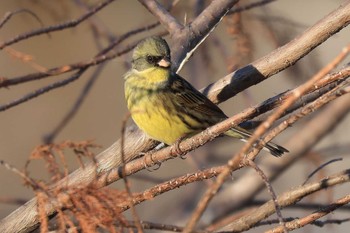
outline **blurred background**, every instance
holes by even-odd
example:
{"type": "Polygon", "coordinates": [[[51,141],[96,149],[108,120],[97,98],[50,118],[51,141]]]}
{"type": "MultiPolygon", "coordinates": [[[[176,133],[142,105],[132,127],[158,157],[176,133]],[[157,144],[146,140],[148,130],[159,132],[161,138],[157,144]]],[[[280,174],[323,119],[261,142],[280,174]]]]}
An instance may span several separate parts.
{"type": "MultiPolygon", "coordinates": [[[[290,1],[278,0],[268,4],[242,13],[239,20],[235,15],[228,16],[198,49],[180,74],[199,89],[223,77],[231,71],[248,64],[291,40],[335,9],[344,1],[337,0],[298,0],[290,1]],[[240,26],[235,25],[239,21],[240,26]]],[[[155,18],[137,1],[117,0],[86,21],[73,28],[31,38],[10,46],[17,51],[32,56],[32,62],[22,62],[5,50],[0,51],[0,77],[12,78],[39,71],[37,66],[32,66],[33,62],[45,68],[51,68],[90,59],[109,43],[110,38],[117,37],[133,29],[156,22],[155,18]],[[97,43],[94,39],[91,24],[98,24],[106,38],[97,43]]],[[[0,113],[0,158],[21,170],[34,148],[42,143],[46,135],[50,134],[74,104],[96,67],[92,67],[76,81],[0,113]]],[[[120,137],[122,122],[127,113],[124,99],[123,84],[123,75],[128,69],[130,53],[104,63],[105,64],[77,113],[56,137],[53,142],[61,142],[65,140],[81,141],[92,139],[102,148],[94,150],[96,154],[106,148],[120,137]]],[[[260,103],[268,98],[295,87],[309,78],[329,62],[349,43],[350,33],[349,29],[345,28],[313,51],[294,66],[251,88],[220,105],[229,116],[239,112],[247,107],[260,103]]],[[[176,159],[164,163],[159,170],[152,172],[144,171],[136,175],[131,179],[133,191],[141,191],[161,180],[165,180],[192,171],[224,163],[244,144],[228,138],[220,138],[188,155],[186,160],[176,159]]],[[[194,208],[195,200],[200,198],[209,181],[187,186],[160,196],[154,200],[136,207],[142,219],[149,221],[184,224],[186,213],[194,208]]],[[[76,18],[83,14],[86,10],[80,1],[13,0],[0,2],[0,17],[11,11],[19,9],[28,9],[39,17],[44,26],[53,25],[76,18]]],[[[334,158],[343,157],[342,161],[327,167],[325,173],[327,175],[349,168],[349,138],[350,120],[348,116],[336,129],[320,142],[314,150],[322,151],[330,146],[344,148],[336,153],[321,153],[322,163],[334,158]]],[[[5,217],[19,206],[14,203],[9,203],[9,198],[28,200],[34,196],[32,190],[24,186],[21,178],[0,166],[0,218],[5,217]]],[[[304,182],[306,176],[318,166],[311,158],[305,158],[282,174],[273,184],[278,194],[304,182]]],[[[21,34],[41,27],[41,23],[29,13],[22,13],[14,16],[0,29],[0,43],[21,34]]],[[[21,97],[26,94],[70,75],[66,74],[38,81],[22,84],[0,89],[0,106],[21,97]]],[[[190,21],[197,14],[194,6],[198,1],[178,1],[171,11],[181,22],[190,21]]],[[[47,179],[47,173],[43,163],[34,161],[29,167],[30,175],[36,178],[47,179]]],[[[280,135],[275,141],[282,145],[300,127],[308,120],[307,117],[280,135]]],[[[298,231],[346,232],[349,222],[336,227],[328,226],[321,229],[309,226],[298,231]]],[[[143,37],[164,31],[161,25],[154,29],[135,36],[124,42],[120,48],[143,37]]],[[[334,188],[331,199],[335,199],[349,192],[349,184],[334,188]]],[[[317,194],[316,201],[329,203],[329,194],[322,191],[317,194]]],[[[72,171],[79,166],[75,158],[67,156],[72,171]]],[[[350,212],[338,210],[332,217],[341,219],[350,212]]],[[[309,211],[290,210],[290,215],[295,216],[306,215],[309,211]]],[[[88,6],[93,6],[101,1],[81,1],[88,6]]],[[[233,181],[247,171],[240,171],[233,174],[233,181]]],[[[257,198],[266,199],[269,197],[264,190],[257,198]]],[[[255,1],[240,1],[242,6],[255,1]]],[[[202,1],[204,6],[211,1],[202,1]]],[[[263,156],[270,156],[263,151],[263,156]]]]}

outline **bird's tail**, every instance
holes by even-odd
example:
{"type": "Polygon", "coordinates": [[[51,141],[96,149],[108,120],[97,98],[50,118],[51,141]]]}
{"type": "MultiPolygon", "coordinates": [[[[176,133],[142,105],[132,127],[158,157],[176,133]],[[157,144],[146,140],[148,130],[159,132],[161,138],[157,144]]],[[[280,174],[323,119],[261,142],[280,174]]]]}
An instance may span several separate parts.
{"type": "MultiPolygon", "coordinates": [[[[229,131],[225,132],[225,135],[232,137],[234,137],[246,142],[251,136],[252,134],[248,131],[240,127],[233,127],[235,128],[231,128],[229,131]]],[[[278,157],[282,156],[285,152],[289,152],[287,149],[279,145],[272,142],[268,142],[265,146],[264,149],[268,150],[271,154],[277,157],[278,157]]]]}

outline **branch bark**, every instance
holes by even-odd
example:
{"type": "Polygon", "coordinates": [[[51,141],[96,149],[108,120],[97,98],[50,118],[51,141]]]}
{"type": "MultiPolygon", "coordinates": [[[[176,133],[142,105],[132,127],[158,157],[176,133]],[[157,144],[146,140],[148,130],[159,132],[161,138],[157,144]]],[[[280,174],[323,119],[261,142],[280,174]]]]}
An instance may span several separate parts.
{"type": "Polygon", "coordinates": [[[180,23],[179,23],[177,19],[170,14],[164,7],[155,0],[139,0],[140,3],[155,16],[156,16],[161,23],[167,30],[169,32],[175,33],[180,31],[184,26],[180,23]]]}
{"type": "MultiPolygon", "coordinates": [[[[280,195],[277,199],[278,205],[282,208],[293,204],[299,202],[303,198],[313,193],[331,186],[344,183],[350,181],[350,171],[346,170],[338,174],[333,175],[320,181],[304,185],[293,189],[280,195]]],[[[275,211],[273,201],[269,201],[258,208],[219,230],[222,231],[237,232],[241,232],[252,228],[255,224],[264,219],[268,216],[272,215],[275,211]]],[[[279,232],[283,232],[283,228],[279,227],[279,232]]],[[[286,224],[287,228],[290,225],[286,224]]],[[[274,230],[270,232],[275,232],[274,230]]],[[[349,202],[349,199],[346,200],[349,202]]]]}
{"type": "MultiPolygon", "coordinates": [[[[347,94],[332,103],[328,106],[307,124],[297,131],[286,144],[287,148],[293,148],[283,160],[272,160],[267,157],[261,158],[263,159],[261,167],[265,172],[268,177],[272,180],[279,174],[284,171],[302,157],[318,142],[336,128],[336,127],[347,115],[350,111],[350,96],[347,94]]],[[[212,204],[213,208],[210,210],[215,212],[215,217],[219,219],[231,212],[235,209],[239,208],[243,205],[265,187],[258,177],[253,172],[237,179],[234,183],[218,194],[212,204]],[[219,209],[215,207],[221,207],[219,209]]]]}
{"type": "MultiPolygon", "coordinates": [[[[250,86],[262,81],[272,75],[288,67],[293,64],[298,60],[335,33],[349,24],[350,18],[350,3],[348,0],[346,4],[329,15],[308,30],[301,36],[292,41],[292,45],[283,47],[262,58],[248,66],[233,73],[204,89],[203,92],[208,95],[210,99],[217,103],[221,102],[250,86]],[[323,31],[316,29],[321,27],[323,31]],[[292,55],[297,53],[297,56],[292,55]]],[[[67,179],[70,186],[85,186],[90,184],[96,178],[96,171],[98,175],[104,174],[120,164],[120,140],[97,156],[98,165],[96,170],[95,165],[90,165],[84,169],[79,169],[72,173],[67,179]]],[[[34,198],[5,218],[0,221],[0,232],[27,232],[34,228],[38,221],[36,209],[36,199],[34,198]]],[[[138,130],[131,129],[128,133],[126,137],[124,152],[126,156],[131,159],[138,155],[142,151],[147,151],[155,145],[155,142],[147,138],[143,133],[138,130]]],[[[173,47],[178,55],[176,56],[178,60],[186,55],[186,52],[196,47],[204,37],[203,33],[209,32],[214,28],[203,28],[197,31],[201,35],[195,34],[191,34],[191,43],[186,43],[186,47],[181,46],[180,41],[176,41],[173,47]]],[[[227,4],[222,12],[226,12],[227,9],[232,7],[237,1],[221,1],[227,4]]],[[[47,213],[52,213],[53,209],[48,206],[47,213]]],[[[220,22],[220,18],[216,18],[217,22],[212,24],[215,25],[220,22]]],[[[218,0],[212,2],[218,2],[222,2],[218,0]]],[[[175,36],[171,39],[175,41],[175,36]]],[[[199,21],[196,25],[200,25],[199,21]]]]}
{"type": "Polygon", "coordinates": [[[350,1],[348,1],[340,7],[325,17],[296,38],[285,45],[273,51],[267,55],[248,65],[207,86],[207,87],[201,91],[206,94],[214,103],[220,103],[232,97],[251,86],[258,84],[267,78],[291,66],[319,45],[348,25],[350,22],[350,1]]]}

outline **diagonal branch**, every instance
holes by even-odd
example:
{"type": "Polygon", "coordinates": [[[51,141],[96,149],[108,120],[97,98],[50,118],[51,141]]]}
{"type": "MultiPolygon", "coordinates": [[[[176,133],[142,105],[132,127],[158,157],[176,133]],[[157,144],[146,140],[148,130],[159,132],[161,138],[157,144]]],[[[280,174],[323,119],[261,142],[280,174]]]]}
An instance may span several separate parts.
{"type": "MultiPolygon", "coordinates": [[[[338,174],[333,175],[318,182],[316,182],[297,187],[280,195],[277,199],[278,204],[282,208],[298,202],[303,198],[309,195],[318,191],[334,185],[345,183],[350,181],[350,170],[345,170],[338,174]]],[[[228,225],[224,228],[219,230],[234,232],[239,232],[247,230],[253,227],[255,224],[269,216],[275,212],[273,201],[269,201],[257,209],[240,218],[228,225]]],[[[279,232],[283,232],[283,227],[279,227],[279,232]]],[[[288,224],[285,225],[289,228],[288,224]]]]}
{"type": "MultiPolygon", "coordinates": [[[[311,214],[300,219],[297,219],[287,223],[286,224],[287,229],[290,231],[301,228],[308,224],[315,222],[318,219],[328,214],[341,207],[350,203],[350,195],[347,195],[337,200],[326,207],[323,208],[311,214]]],[[[275,228],[265,232],[266,233],[277,233],[282,232],[282,230],[279,226],[275,228]]]]}
{"type": "Polygon", "coordinates": [[[183,29],[183,25],[179,23],[177,19],[170,14],[162,5],[155,0],[139,0],[140,3],[145,6],[146,9],[150,11],[153,15],[157,17],[161,23],[166,29],[170,34],[178,33],[179,31],[183,29]]]}
{"type": "MultiPolygon", "coordinates": [[[[27,230],[38,222],[36,215],[36,199],[33,199],[26,204],[1,221],[0,229],[12,229],[23,233],[25,228],[27,230]]],[[[154,142],[150,141],[147,137],[138,130],[130,131],[126,138],[129,144],[125,146],[125,153],[132,158],[141,151],[146,151],[154,146],[154,142]]],[[[120,145],[118,141],[105,151],[101,153],[98,159],[99,167],[101,173],[110,171],[114,167],[120,165],[120,157],[117,151],[120,151],[120,145]]],[[[86,169],[83,171],[79,169],[71,174],[68,179],[69,181],[69,185],[84,186],[91,184],[95,177],[95,166],[92,170],[86,169]]],[[[266,61],[262,60],[252,64],[255,64],[263,70],[272,69],[271,73],[275,72],[273,64],[274,62],[278,64],[287,60],[288,65],[284,66],[284,68],[297,60],[294,59],[300,59],[297,57],[292,57],[290,60],[290,54],[297,51],[298,46],[289,48],[292,51],[284,51],[288,56],[279,56],[279,60],[266,61]]],[[[300,38],[295,39],[294,43],[304,43],[306,47],[311,46],[319,39],[321,40],[317,43],[322,43],[322,37],[307,41],[303,40],[299,40],[300,38]]],[[[333,27],[325,28],[322,35],[327,35],[327,38],[331,36],[335,31],[333,27]]],[[[337,26],[339,30],[345,26],[340,24],[342,22],[343,17],[339,17],[333,20],[337,26]]],[[[247,74],[244,79],[241,79],[246,87],[252,85],[249,80],[251,78],[247,74]]],[[[248,73],[253,76],[260,72],[252,72],[248,73]]],[[[131,172],[133,169],[132,164],[128,166],[131,172]]],[[[335,11],[345,13],[341,8],[335,11]]],[[[201,139],[196,142],[200,145],[203,139],[201,139]]],[[[216,94],[220,93],[217,88],[212,91],[218,91],[216,94]]],[[[241,76],[243,74],[245,70],[241,70],[241,76]]],[[[305,55],[309,50],[304,50],[305,55]]],[[[330,20],[328,15],[326,22],[330,20]]],[[[226,79],[226,85],[230,84],[226,79]]],[[[229,92],[226,88],[224,92],[229,92]]],[[[236,123],[231,119],[233,124],[236,123]]],[[[345,7],[349,7],[349,3],[345,7]]],[[[50,207],[48,207],[48,211],[50,211],[50,207]]],[[[259,80],[260,81],[264,80],[264,78],[259,80]]],[[[347,26],[348,21],[345,22],[347,26]]]]}
{"type": "MultiPolygon", "coordinates": [[[[71,187],[85,187],[93,183],[97,187],[103,187],[119,179],[120,179],[120,167],[121,162],[120,149],[120,140],[119,140],[97,156],[97,171],[99,176],[96,182],[96,163],[86,165],[84,169],[80,168],[75,171],[66,178],[57,183],[53,188],[62,187],[66,188],[71,187]]],[[[14,229],[19,232],[27,232],[38,224],[38,219],[36,213],[36,198],[34,198],[12,213],[4,219],[0,221],[0,232],[9,229],[14,229]]],[[[202,133],[180,143],[180,147],[182,151],[190,150],[200,146],[205,142],[212,139],[232,126],[237,124],[243,120],[248,118],[249,114],[257,114],[253,108],[229,119],[228,122],[223,122],[209,129],[202,133]]],[[[126,160],[129,161],[137,155],[141,151],[146,151],[155,146],[155,142],[146,137],[141,131],[133,129],[128,131],[125,137],[125,150],[126,160]]],[[[126,164],[125,169],[127,175],[134,173],[145,168],[145,163],[149,165],[148,161],[154,162],[155,161],[164,161],[178,155],[172,152],[172,147],[168,147],[152,154],[145,155],[145,157],[135,160],[130,163],[126,164]]],[[[344,114],[348,111],[347,104],[341,103],[341,109],[335,110],[332,114],[344,114]]],[[[54,203],[50,203],[46,206],[47,214],[52,215],[55,211],[54,203]]],[[[339,117],[335,122],[330,119],[327,123],[333,125],[339,122],[339,117]]]]}
{"type": "MultiPolygon", "coordinates": [[[[272,114],[261,124],[259,126],[250,137],[239,153],[235,154],[227,163],[227,167],[223,171],[218,177],[216,181],[210,186],[204,194],[197,206],[186,226],[184,232],[188,233],[193,229],[197,223],[207,207],[209,203],[222,185],[228,175],[237,167],[242,166],[242,162],[246,166],[245,161],[250,160],[248,159],[254,160],[259,152],[263,147],[264,144],[258,141],[262,135],[266,132],[277,119],[282,116],[285,111],[290,107],[302,96],[306,93],[310,91],[316,83],[326,75],[326,73],[331,71],[335,64],[339,61],[339,57],[338,57],[315,75],[309,80],[305,83],[292,91],[292,95],[272,114]],[[254,149],[250,151],[251,148],[255,148],[254,149]]],[[[279,129],[283,130],[289,125],[283,123],[279,129]]],[[[347,51],[340,57],[344,58],[347,51]]],[[[271,137],[268,141],[272,139],[276,134],[271,137]]]]}
{"type": "Polygon", "coordinates": [[[104,2],[100,3],[95,7],[90,10],[90,11],[80,16],[79,18],[68,21],[57,25],[40,28],[26,33],[21,34],[5,42],[0,44],[0,50],[1,50],[8,46],[18,42],[32,37],[37,36],[51,32],[58,31],[76,26],[98,12],[99,11],[111,3],[116,0],[107,0],[104,2]]]}
{"type": "MultiPolygon", "coordinates": [[[[337,125],[347,116],[350,111],[350,96],[345,97],[338,99],[324,109],[316,116],[293,135],[285,145],[288,148],[294,148],[283,160],[278,161],[274,160],[269,166],[265,168],[266,174],[271,180],[275,179],[277,175],[284,171],[294,163],[304,156],[314,145],[336,128],[337,125]]],[[[249,175],[238,178],[235,183],[231,185],[218,195],[212,204],[215,212],[221,211],[216,215],[216,219],[220,219],[220,218],[245,204],[249,200],[258,192],[264,188],[263,183],[259,182],[259,178],[253,175],[249,175]],[[255,185],[243,186],[247,184],[257,184],[255,185]]],[[[269,158],[265,157],[261,164],[265,164],[269,158]]]]}
{"type": "Polygon", "coordinates": [[[201,90],[215,103],[220,103],[232,97],[251,86],[255,85],[269,77],[293,65],[300,59],[305,56],[316,47],[345,27],[350,23],[350,1],[348,1],[340,7],[325,17],[307,30],[298,37],[285,45],[273,51],[267,55],[259,59],[251,64],[232,73],[212,84],[208,85],[205,89],[201,90]]]}
{"type": "Polygon", "coordinates": [[[217,0],[211,2],[209,6],[200,13],[194,20],[194,21],[182,29],[180,33],[171,34],[172,44],[172,56],[173,70],[179,71],[182,67],[188,60],[196,49],[205,39],[216,27],[222,19],[227,13],[239,0],[217,0]]]}

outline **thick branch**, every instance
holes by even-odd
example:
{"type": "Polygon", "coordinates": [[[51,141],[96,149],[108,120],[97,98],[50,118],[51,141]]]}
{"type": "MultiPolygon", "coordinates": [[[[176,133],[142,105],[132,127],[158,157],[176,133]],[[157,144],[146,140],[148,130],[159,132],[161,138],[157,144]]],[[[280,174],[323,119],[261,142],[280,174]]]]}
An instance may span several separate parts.
{"type": "MultiPolygon", "coordinates": [[[[324,20],[328,27],[323,28],[324,32],[311,40],[301,39],[307,36],[304,35],[293,41],[294,46],[290,47],[288,51],[284,48],[281,53],[279,49],[276,53],[280,53],[277,60],[270,55],[254,63],[261,70],[270,75],[277,72],[282,69],[295,62],[310,51],[310,49],[303,50],[301,56],[299,47],[313,48],[349,23],[349,14],[350,2],[344,7],[347,9],[346,16],[343,8],[337,10],[331,15],[324,20]],[[280,65],[288,59],[288,64],[284,66],[280,65]],[[298,52],[300,54],[297,57],[290,55],[298,52]],[[329,27],[330,21],[334,23],[333,27],[329,27]],[[280,69],[275,69],[274,62],[276,65],[280,69]],[[272,59],[265,61],[263,59],[272,59]],[[283,53],[287,54],[285,57],[283,53]],[[293,58],[290,60],[287,58],[293,58]]],[[[28,205],[21,207],[0,222],[0,232],[8,232],[8,230],[19,232],[26,232],[30,228],[34,226],[38,221],[36,214],[35,198],[26,204],[28,205]]],[[[127,144],[125,146],[125,154],[130,156],[130,158],[134,157],[137,153],[150,149],[154,144],[141,133],[138,131],[132,131],[127,137],[127,144]]],[[[119,140],[99,156],[99,160],[98,173],[103,172],[108,172],[112,168],[120,164],[119,154],[120,150],[119,140]]],[[[95,177],[95,167],[92,167],[83,172],[79,169],[69,177],[69,184],[72,184],[85,186],[91,183],[95,177]]],[[[239,79],[245,87],[255,84],[265,79],[266,77],[261,78],[253,83],[249,82],[259,71],[252,72],[252,67],[250,66],[238,71],[242,75],[239,79]],[[248,75],[243,73],[248,71],[248,75]]],[[[216,103],[222,100],[227,99],[227,95],[222,96],[217,85],[213,85],[204,90],[208,94],[208,90],[211,90],[215,93],[209,95],[216,103]]],[[[229,77],[220,82],[229,86],[222,93],[229,93],[229,90],[233,91],[232,97],[236,93],[237,89],[232,89],[232,83],[237,84],[236,79],[230,84],[229,77]]],[[[314,36],[314,27],[312,27],[313,30],[308,30],[305,34],[311,33],[314,36]]],[[[197,141],[199,146],[202,141],[197,141]]],[[[224,88],[223,84],[220,88],[224,88]]]]}
{"type": "Polygon", "coordinates": [[[172,55],[173,69],[179,71],[187,60],[189,59],[195,50],[215,28],[222,19],[227,13],[239,0],[215,0],[217,1],[212,1],[210,5],[200,14],[196,18],[193,22],[182,29],[180,33],[171,34],[172,42],[172,55]]]}
{"type": "MultiPolygon", "coordinates": [[[[119,179],[121,173],[118,167],[121,163],[120,156],[121,149],[119,140],[99,155],[97,157],[98,165],[92,164],[88,165],[83,169],[79,169],[74,172],[67,178],[58,183],[54,188],[61,187],[65,189],[83,187],[89,185],[93,182],[98,187],[102,187],[119,179]],[[96,180],[96,175],[98,178],[97,183],[96,180]]],[[[36,213],[36,199],[34,198],[7,217],[0,222],[0,232],[15,228],[19,232],[27,232],[34,227],[38,222],[37,216],[32,212],[36,213]]],[[[192,150],[223,132],[247,118],[248,115],[256,113],[252,107],[250,110],[232,117],[226,121],[219,124],[190,139],[181,142],[180,147],[182,151],[192,150]]],[[[140,131],[135,129],[127,132],[124,150],[126,160],[130,160],[136,156],[139,152],[148,150],[155,146],[154,141],[150,140],[140,131]]],[[[125,169],[127,175],[137,172],[145,167],[145,163],[150,166],[155,161],[164,161],[178,155],[171,149],[174,147],[168,147],[151,155],[149,154],[142,158],[131,163],[126,164],[125,169]]],[[[48,216],[53,214],[55,209],[53,204],[51,203],[46,206],[48,216]]],[[[342,105],[344,110],[346,108],[342,105]]]]}
{"type": "Polygon", "coordinates": [[[155,0],[139,0],[139,2],[145,6],[152,14],[158,18],[161,23],[167,30],[170,34],[176,33],[180,31],[183,27],[183,25],[178,22],[176,18],[171,15],[164,7],[155,0]]]}
{"type": "Polygon", "coordinates": [[[232,73],[205,88],[203,91],[214,103],[220,103],[232,97],[251,86],[256,84],[296,63],[300,59],[306,55],[316,47],[346,26],[350,23],[350,1],[347,1],[344,5],[340,7],[321,20],[292,41],[256,61],[251,64],[232,73]]]}
{"type": "MultiPolygon", "coordinates": [[[[8,233],[9,232],[16,232],[21,233],[26,232],[30,232],[35,229],[39,221],[37,213],[37,199],[33,198],[24,205],[17,209],[8,216],[0,221],[0,232],[8,233]]],[[[85,187],[93,182],[96,178],[96,164],[91,163],[84,168],[80,168],[76,170],[66,178],[56,184],[53,188],[62,187],[63,189],[71,187],[85,187]]],[[[126,140],[124,145],[129,151],[124,153],[129,156],[137,154],[141,151],[145,151],[153,147],[154,147],[154,141],[149,140],[142,132],[135,128],[129,127],[129,131],[125,135],[126,140]]],[[[102,173],[116,167],[120,166],[121,162],[120,151],[121,153],[120,144],[120,139],[97,156],[97,173],[101,172],[102,173]]],[[[54,213],[55,209],[53,203],[48,203],[46,207],[47,213],[48,216],[54,213]]],[[[133,158],[130,157],[125,159],[128,161],[133,158]]]]}

